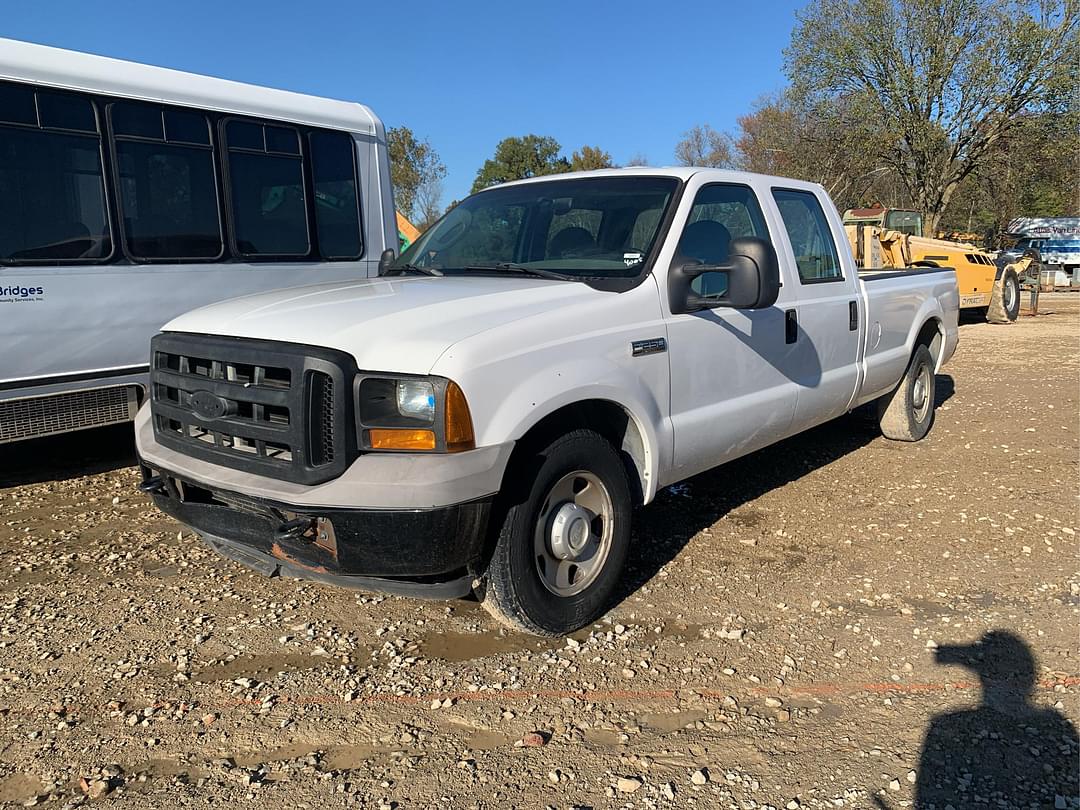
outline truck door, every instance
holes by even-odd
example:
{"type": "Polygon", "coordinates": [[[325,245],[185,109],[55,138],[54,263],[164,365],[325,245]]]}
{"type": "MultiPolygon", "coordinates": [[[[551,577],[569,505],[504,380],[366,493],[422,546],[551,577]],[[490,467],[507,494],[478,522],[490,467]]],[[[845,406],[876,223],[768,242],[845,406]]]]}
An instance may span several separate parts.
{"type": "Polygon", "coordinates": [[[800,431],[840,415],[848,410],[858,384],[861,311],[857,274],[852,262],[844,268],[834,231],[817,195],[809,190],[773,188],[772,193],[784,226],[784,237],[774,241],[778,253],[788,252],[788,261],[781,262],[797,269],[797,302],[786,307],[787,337],[795,349],[792,366],[799,388],[793,431],[800,431]]]}
{"type": "MultiPolygon", "coordinates": [[[[785,342],[785,310],[796,305],[790,280],[786,276],[776,305],[760,310],[711,309],[688,314],[668,314],[671,380],[671,416],[674,435],[674,480],[691,475],[769,444],[789,434],[798,388],[791,374],[790,360],[794,347],[785,342]]],[[[769,240],[770,236],[756,192],[748,185],[733,183],[711,183],[698,188],[678,245],[675,262],[699,261],[709,265],[726,262],[732,238],[753,236],[769,240]]]]}

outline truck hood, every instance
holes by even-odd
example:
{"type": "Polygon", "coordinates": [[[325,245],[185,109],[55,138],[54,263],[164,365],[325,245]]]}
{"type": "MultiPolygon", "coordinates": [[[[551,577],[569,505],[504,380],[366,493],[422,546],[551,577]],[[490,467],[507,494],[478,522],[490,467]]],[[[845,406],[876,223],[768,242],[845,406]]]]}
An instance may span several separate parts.
{"type": "Polygon", "coordinates": [[[367,279],[355,282],[337,282],[275,291],[223,301],[182,314],[165,325],[164,330],[282,341],[328,347],[352,353],[362,370],[426,374],[445,351],[460,340],[507,323],[605,295],[581,283],[537,279],[479,275],[472,277],[453,276],[367,279]]]}

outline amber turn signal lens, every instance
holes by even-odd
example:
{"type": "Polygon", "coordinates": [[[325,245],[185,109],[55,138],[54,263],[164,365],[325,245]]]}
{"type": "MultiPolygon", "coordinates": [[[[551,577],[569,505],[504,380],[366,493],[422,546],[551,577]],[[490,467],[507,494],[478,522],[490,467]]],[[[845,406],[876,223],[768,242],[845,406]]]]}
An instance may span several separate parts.
{"type": "Polygon", "coordinates": [[[446,452],[459,452],[475,449],[475,439],[471,417],[467,402],[461,388],[451,380],[447,386],[446,393],[445,424],[446,452]]]}
{"type": "Polygon", "coordinates": [[[430,430],[392,429],[370,429],[369,434],[369,440],[371,448],[378,450],[434,450],[436,446],[436,440],[435,433],[430,430]]]}

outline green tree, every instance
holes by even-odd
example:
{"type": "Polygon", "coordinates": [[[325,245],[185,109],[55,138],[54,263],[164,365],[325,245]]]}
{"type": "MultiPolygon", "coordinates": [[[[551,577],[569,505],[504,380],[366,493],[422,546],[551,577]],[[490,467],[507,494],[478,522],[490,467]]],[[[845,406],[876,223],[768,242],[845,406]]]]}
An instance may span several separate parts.
{"type": "Polygon", "coordinates": [[[959,186],[941,220],[941,229],[947,232],[963,232],[987,235],[990,243],[1000,245],[1000,237],[1009,221],[1018,216],[1075,216],[1080,214],[1080,160],[1080,109],[1075,109],[1066,115],[1046,114],[1023,116],[1015,128],[998,142],[986,161],[959,186]]]}
{"type": "Polygon", "coordinates": [[[1015,128],[1023,114],[1061,110],[1069,101],[1069,81],[1075,82],[1080,0],[813,0],[799,14],[786,54],[786,69],[796,97],[807,99],[854,97],[864,101],[877,129],[889,136],[879,158],[901,179],[913,204],[925,213],[928,230],[933,231],[961,183],[988,160],[997,144],[1015,128]]]}
{"type": "Polygon", "coordinates": [[[571,171],[579,171],[612,168],[614,165],[610,154],[599,147],[585,145],[572,153],[569,167],[571,171]]]}
{"type": "Polygon", "coordinates": [[[821,184],[841,210],[887,197],[894,208],[899,204],[885,186],[896,177],[877,155],[885,148],[884,134],[873,126],[874,118],[867,114],[865,102],[855,97],[828,97],[809,100],[795,97],[789,91],[757,101],[753,112],[738,118],[739,132],[735,140],[735,166],[744,170],[801,179],[821,184]]]}
{"type": "Polygon", "coordinates": [[[441,192],[441,181],[446,175],[447,171],[438,154],[428,141],[418,139],[410,128],[402,126],[387,129],[387,141],[395,206],[400,213],[411,221],[419,217],[424,220],[429,219],[432,212],[438,209],[441,192]]]}
{"type": "Polygon", "coordinates": [[[513,180],[558,173],[568,171],[571,163],[559,154],[561,146],[553,137],[530,134],[522,137],[507,137],[498,144],[493,158],[486,160],[478,171],[472,187],[473,193],[489,186],[513,180]]]}
{"type": "Polygon", "coordinates": [[[706,124],[695,126],[683,134],[674,151],[676,160],[680,165],[722,168],[730,168],[733,163],[731,137],[725,133],[720,132],[706,124]]]}

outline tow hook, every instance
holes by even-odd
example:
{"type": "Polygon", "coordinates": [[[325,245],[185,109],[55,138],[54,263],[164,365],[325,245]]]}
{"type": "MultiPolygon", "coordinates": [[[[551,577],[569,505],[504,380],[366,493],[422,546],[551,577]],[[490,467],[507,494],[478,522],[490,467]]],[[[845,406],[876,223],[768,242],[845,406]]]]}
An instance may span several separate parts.
{"type": "Polygon", "coordinates": [[[136,488],[143,493],[152,495],[162,492],[165,488],[165,481],[159,476],[152,476],[140,482],[136,488]]]}
{"type": "Polygon", "coordinates": [[[315,526],[315,519],[301,517],[280,524],[277,528],[274,534],[275,540],[279,541],[299,539],[310,530],[313,530],[315,526]]]}

